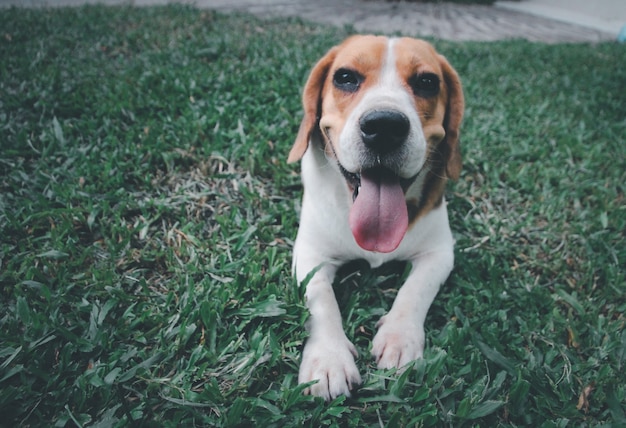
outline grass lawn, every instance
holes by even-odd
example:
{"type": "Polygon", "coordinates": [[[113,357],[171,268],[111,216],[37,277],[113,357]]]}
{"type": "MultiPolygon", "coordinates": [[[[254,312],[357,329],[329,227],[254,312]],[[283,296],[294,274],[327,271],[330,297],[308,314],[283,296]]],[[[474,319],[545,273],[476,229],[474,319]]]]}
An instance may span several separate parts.
{"type": "Polygon", "coordinates": [[[292,20],[262,21],[243,15],[222,15],[186,7],[126,8],[89,7],[51,10],[0,9],[0,426],[343,426],[546,426],[626,426],[626,198],[626,46],[610,43],[595,45],[546,45],[517,41],[490,43],[434,42],[458,70],[465,84],[467,108],[462,137],[464,168],[461,179],[448,187],[449,210],[457,244],[457,266],[428,313],[426,357],[401,375],[376,369],[369,353],[377,319],[389,308],[406,267],[397,263],[373,270],[357,264],[344,268],[336,287],[348,335],[360,351],[358,365],[365,381],[353,399],[339,398],[329,403],[301,394],[297,373],[307,311],[290,269],[301,191],[297,167],[284,162],[301,117],[300,90],[315,60],[350,32],[292,20]]]}

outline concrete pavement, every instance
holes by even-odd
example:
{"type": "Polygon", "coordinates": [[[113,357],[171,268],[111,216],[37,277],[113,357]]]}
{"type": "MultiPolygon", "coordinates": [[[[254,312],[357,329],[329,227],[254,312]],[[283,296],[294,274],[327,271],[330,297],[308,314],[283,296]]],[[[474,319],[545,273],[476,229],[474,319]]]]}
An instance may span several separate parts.
{"type": "Polygon", "coordinates": [[[522,1],[503,1],[497,2],[498,6],[559,21],[594,29],[614,35],[617,35],[626,24],[626,0],[598,0],[594,1],[584,0],[524,0],[522,1]]]}
{"type": "Polygon", "coordinates": [[[507,39],[524,39],[532,41],[551,43],[564,42],[594,42],[615,40],[622,24],[626,24],[626,0],[596,0],[592,9],[584,9],[590,3],[585,0],[542,0],[500,1],[493,6],[450,3],[392,2],[381,0],[0,0],[0,6],[43,7],[74,6],[92,4],[147,6],[180,3],[192,4],[200,8],[212,9],[224,12],[237,11],[249,12],[262,18],[296,16],[313,22],[339,26],[352,25],[358,32],[394,33],[451,40],[465,40],[488,41],[507,39]],[[579,13],[574,9],[576,4],[582,9],[579,13]],[[537,5],[545,7],[537,12],[537,5]],[[581,20],[581,16],[591,19],[581,20]]]}

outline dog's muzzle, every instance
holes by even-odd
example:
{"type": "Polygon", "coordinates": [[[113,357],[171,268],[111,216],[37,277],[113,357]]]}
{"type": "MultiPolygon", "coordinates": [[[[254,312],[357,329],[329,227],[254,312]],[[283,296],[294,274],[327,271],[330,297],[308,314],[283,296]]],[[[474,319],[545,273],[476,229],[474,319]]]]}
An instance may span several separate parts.
{"type": "Polygon", "coordinates": [[[354,172],[348,171],[339,163],[340,170],[352,191],[353,204],[350,210],[349,221],[352,233],[358,245],[364,250],[387,253],[396,249],[402,240],[408,227],[408,213],[404,193],[417,176],[406,179],[399,176],[398,170],[402,149],[408,140],[410,129],[410,121],[406,115],[396,110],[373,110],[364,114],[359,121],[359,127],[364,148],[361,169],[354,172]]]}

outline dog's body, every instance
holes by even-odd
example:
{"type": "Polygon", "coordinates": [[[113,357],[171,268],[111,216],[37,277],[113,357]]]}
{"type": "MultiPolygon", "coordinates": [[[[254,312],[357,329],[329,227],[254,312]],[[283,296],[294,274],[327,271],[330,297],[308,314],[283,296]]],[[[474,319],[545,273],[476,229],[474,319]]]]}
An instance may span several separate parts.
{"type": "Polygon", "coordinates": [[[306,297],[310,315],[310,336],[304,349],[299,378],[300,383],[318,380],[307,392],[330,399],[349,392],[361,379],[354,360],[356,349],[343,332],[341,315],[331,286],[338,267],[350,260],[366,259],[373,267],[394,259],[412,262],[412,271],[399,291],[391,310],[378,322],[378,331],[373,341],[372,352],[380,368],[400,367],[422,356],[425,338],[423,323],[430,305],[453,267],[453,239],[449,226],[443,194],[447,178],[457,179],[462,168],[457,140],[464,104],[460,81],[455,71],[428,43],[413,39],[390,39],[372,36],[355,36],[329,51],[315,66],[305,86],[303,101],[305,112],[298,136],[289,156],[291,162],[301,159],[304,191],[300,224],[294,250],[294,269],[298,282],[307,281],[306,297]]]}

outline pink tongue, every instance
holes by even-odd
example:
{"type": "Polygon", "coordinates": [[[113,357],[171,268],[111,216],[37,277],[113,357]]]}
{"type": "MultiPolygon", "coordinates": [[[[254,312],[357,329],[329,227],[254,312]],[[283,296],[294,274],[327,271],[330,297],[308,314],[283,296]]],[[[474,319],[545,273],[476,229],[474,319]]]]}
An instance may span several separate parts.
{"type": "Polygon", "coordinates": [[[361,173],[361,187],[350,211],[349,222],[353,235],[358,245],[366,250],[387,253],[391,252],[397,248],[405,234],[408,227],[408,216],[404,193],[397,177],[388,171],[382,170],[372,170],[361,173]]]}

